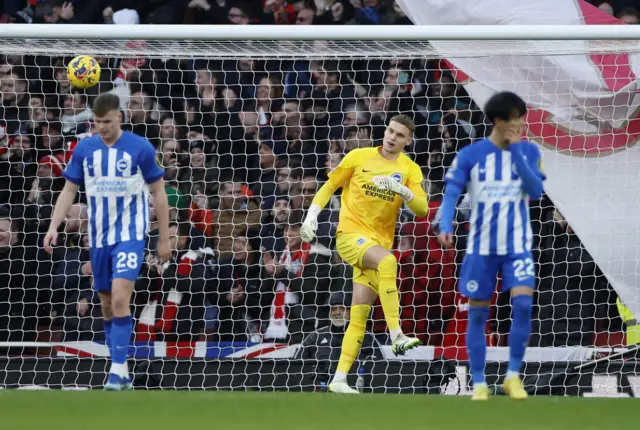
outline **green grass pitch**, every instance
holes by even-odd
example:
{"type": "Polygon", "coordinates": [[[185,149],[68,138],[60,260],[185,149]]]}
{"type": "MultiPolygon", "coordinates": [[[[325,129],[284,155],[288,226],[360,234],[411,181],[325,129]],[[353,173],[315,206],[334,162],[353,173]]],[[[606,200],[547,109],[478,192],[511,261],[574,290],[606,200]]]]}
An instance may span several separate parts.
{"type": "Polygon", "coordinates": [[[0,428],[8,430],[58,430],[115,430],[128,429],[151,430],[230,429],[263,430],[277,429],[316,430],[432,429],[437,430],[565,430],[614,429],[637,424],[638,401],[631,399],[608,399],[553,397],[537,397],[518,403],[504,397],[494,397],[483,403],[472,402],[467,397],[413,395],[379,395],[341,396],[324,393],[193,392],[147,391],[119,392],[88,391],[84,392],[0,390],[0,428]]]}

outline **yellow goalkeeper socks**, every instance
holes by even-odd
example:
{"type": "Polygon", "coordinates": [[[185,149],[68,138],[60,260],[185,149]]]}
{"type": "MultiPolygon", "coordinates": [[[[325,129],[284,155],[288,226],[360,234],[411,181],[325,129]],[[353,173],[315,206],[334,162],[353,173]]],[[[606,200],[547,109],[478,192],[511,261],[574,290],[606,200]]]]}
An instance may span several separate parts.
{"type": "Polygon", "coordinates": [[[391,254],[382,259],[378,265],[379,285],[379,297],[384,313],[386,322],[389,330],[392,336],[393,341],[397,334],[401,333],[399,317],[399,299],[397,285],[397,259],[391,254]]]}
{"type": "Polygon", "coordinates": [[[342,344],[341,352],[337,368],[336,376],[346,376],[350,370],[360,350],[364,338],[367,320],[371,310],[371,306],[363,304],[351,306],[349,323],[344,336],[342,344]]]}

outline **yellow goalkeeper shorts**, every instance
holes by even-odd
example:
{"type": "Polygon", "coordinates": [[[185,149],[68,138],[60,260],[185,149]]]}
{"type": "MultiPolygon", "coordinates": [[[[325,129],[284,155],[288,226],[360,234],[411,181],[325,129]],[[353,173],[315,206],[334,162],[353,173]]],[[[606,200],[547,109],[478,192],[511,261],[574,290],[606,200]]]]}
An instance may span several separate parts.
{"type": "Polygon", "coordinates": [[[370,238],[357,233],[338,233],[336,237],[336,247],[339,255],[346,263],[353,267],[353,282],[361,284],[368,287],[378,294],[378,274],[376,270],[363,269],[362,264],[365,253],[374,246],[382,246],[378,242],[370,238]]]}

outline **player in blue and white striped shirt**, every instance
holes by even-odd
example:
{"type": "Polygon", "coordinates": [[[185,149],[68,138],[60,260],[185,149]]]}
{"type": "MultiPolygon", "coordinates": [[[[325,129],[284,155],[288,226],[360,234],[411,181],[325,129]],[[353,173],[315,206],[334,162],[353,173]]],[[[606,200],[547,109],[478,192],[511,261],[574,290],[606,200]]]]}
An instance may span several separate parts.
{"type": "Polygon", "coordinates": [[[510,356],[508,371],[504,381],[505,392],[514,399],[523,399],[528,396],[522,385],[519,374],[531,330],[531,318],[535,280],[535,268],[532,253],[533,236],[530,221],[528,201],[541,197],[545,177],[542,172],[540,151],[535,144],[521,140],[527,104],[518,96],[507,91],[492,96],[485,106],[485,114],[494,126],[490,136],[462,149],[445,176],[446,188],[441,210],[440,232],[439,241],[449,248],[452,244],[453,221],[458,198],[466,187],[471,205],[470,226],[467,249],[461,271],[459,286],[461,293],[469,299],[469,318],[466,342],[474,388],[473,400],[486,400],[489,393],[484,373],[486,351],[485,326],[489,316],[490,301],[496,286],[497,273],[502,275],[502,291],[510,291],[513,311],[511,331],[509,336],[510,356]]]}
{"type": "Polygon", "coordinates": [[[79,186],[84,186],[87,198],[89,229],[90,256],[94,286],[100,297],[106,337],[112,360],[109,376],[104,389],[121,390],[132,388],[126,361],[133,325],[130,309],[130,304],[134,283],[138,276],[143,260],[149,226],[149,192],[153,193],[159,226],[158,258],[161,263],[170,258],[168,219],[168,203],[163,180],[164,172],[156,163],[155,150],[149,141],[132,133],[121,130],[121,116],[118,97],[111,93],[104,93],[97,97],[93,105],[94,120],[99,134],[83,140],[78,144],[64,173],[67,182],[58,199],[49,229],[44,240],[44,249],[51,253],[51,245],[56,243],[57,231],[69,208],[74,203],[79,186]]]}

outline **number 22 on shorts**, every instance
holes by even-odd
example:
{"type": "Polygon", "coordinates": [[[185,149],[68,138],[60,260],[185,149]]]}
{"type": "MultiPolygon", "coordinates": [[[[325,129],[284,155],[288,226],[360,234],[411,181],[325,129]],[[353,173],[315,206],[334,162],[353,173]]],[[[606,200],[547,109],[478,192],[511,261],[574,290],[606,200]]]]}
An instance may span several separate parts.
{"type": "Polygon", "coordinates": [[[523,259],[514,260],[513,264],[514,272],[514,276],[520,281],[524,280],[531,277],[535,277],[534,263],[532,258],[527,258],[523,259]]]}

